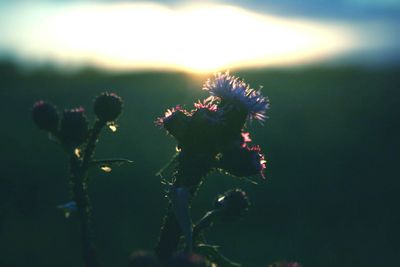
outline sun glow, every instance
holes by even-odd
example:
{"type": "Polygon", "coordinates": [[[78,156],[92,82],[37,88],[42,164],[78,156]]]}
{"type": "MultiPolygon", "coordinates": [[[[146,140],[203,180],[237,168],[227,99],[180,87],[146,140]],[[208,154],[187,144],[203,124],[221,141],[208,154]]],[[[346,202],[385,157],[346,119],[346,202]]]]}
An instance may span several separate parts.
{"type": "Polygon", "coordinates": [[[44,58],[49,57],[68,64],[89,63],[106,68],[117,69],[177,69],[201,72],[237,67],[246,67],[288,65],[310,62],[328,57],[351,48],[353,41],[351,33],[333,24],[321,23],[262,15],[233,6],[219,5],[196,5],[171,8],[158,4],[93,4],[57,6],[41,10],[40,15],[31,18],[32,23],[24,24],[16,39],[19,51],[25,55],[44,58]]]}

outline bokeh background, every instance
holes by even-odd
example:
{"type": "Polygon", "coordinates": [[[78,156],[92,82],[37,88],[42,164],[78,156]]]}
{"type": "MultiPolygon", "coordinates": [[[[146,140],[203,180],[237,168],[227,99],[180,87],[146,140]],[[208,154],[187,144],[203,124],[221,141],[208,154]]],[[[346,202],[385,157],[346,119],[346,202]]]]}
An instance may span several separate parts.
{"type": "Polygon", "coordinates": [[[271,100],[269,118],[263,127],[255,122],[249,126],[254,142],[264,149],[268,162],[265,182],[259,180],[257,185],[220,174],[211,174],[206,180],[193,204],[193,219],[198,219],[211,207],[216,195],[237,186],[248,192],[252,205],[247,215],[239,222],[216,225],[206,233],[210,244],[218,244],[225,255],[247,267],[259,267],[278,260],[294,260],[308,266],[343,267],[394,266],[398,263],[400,218],[398,210],[400,143],[399,139],[400,67],[399,35],[400,5],[397,1],[306,1],[221,1],[193,2],[172,0],[165,2],[136,2],[30,1],[0,2],[0,116],[1,120],[0,141],[0,266],[82,266],[78,223],[74,215],[67,220],[56,206],[69,201],[67,155],[32,123],[30,113],[32,104],[40,98],[55,104],[61,109],[84,106],[93,122],[92,97],[108,89],[118,94],[126,101],[117,132],[103,131],[96,153],[97,158],[120,157],[132,159],[135,164],[121,166],[108,173],[93,169],[90,189],[93,205],[95,238],[102,266],[127,266],[128,254],[137,249],[153,249],[166,207],[165,188],[155,174],[175,153],[175,141],[152,123],[168,108],[181,104],[190,107],[194,101],[208,96],[201,88],[203,83],[215,71],[229,70],[255,87],[263,86],[262,90],[271,100]]]}

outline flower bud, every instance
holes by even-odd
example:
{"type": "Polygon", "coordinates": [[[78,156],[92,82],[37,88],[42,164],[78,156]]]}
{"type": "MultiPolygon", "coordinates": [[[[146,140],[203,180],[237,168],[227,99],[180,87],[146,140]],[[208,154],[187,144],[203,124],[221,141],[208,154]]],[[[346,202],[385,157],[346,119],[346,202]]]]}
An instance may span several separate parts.
{"type": "Polygon", "coordinates": [[[129,266],[132,267],[158,267],[160,266],[157,259],[151,252],[143,251],[136,251],[131,254],[129,258],[129,266]]]}
{"type": "Polygon", "coordinates": [[[221,141],[220,134],[219,130],[221,125],[221,121],[219,115],[215,110],[211,110],[207,108],[198,108],[193,112],[192,117],[188,131],[188,135],[190,136],[190,140],[188,140],[188,146],[197,147],[195,148],[207,151],[211,151],[216,148],[221,141]]]}
{"type": "Polygon", "coordinates": [[[163,128],[179,142],[184,142],[184,139],[186,135],[190,120],[190,117],[187,115],[185,110],[184,110],[180,108],[182,107],[178,106],[175,108],[169,109],[165,112],[165,116],[157,119],[156,124],[163,127],[163,128]]]}
{"type": "Polygon", "coordinates": [[[56,108],[54,105],[47,103],[43,101],[39,101],[34,104],[32,112],[32,118],[34,122],[40,129],[45,130],[51,132],[57,132],[58,127],[59,119],[58,113],[56,108]]]}
{"type": "Polygon", "coordinates": [[[222,156],[219,160],[219,167],[230,174],[234,176],[241,177],[245,177],[257,175],[264,177],[264,170],[266,167],[266,162],[260,148],[258,146],[252,147],[248,147],[242,145],[242,146],[231,149],[222,153],[222,156]]]}
{"type": "Polygon", "coordinates": [[[82,144],[86,139],[88,135],[88,122],[86,117],[84,108],[80,107],[73,109],[64,111],[63,116],[61,120],[60,129],[61,139],[64,144],[72,148],[75,148],[82,144]]]}
{"type": "Polygon", "coordinates": [[[224,194],[218,197],[215,203],[215,209],[220,211],[220,213],[222,220],[234,220],[239,218],[247,210],[250,205],[250,203],[245,192],[239,189],[238,189],[228,191],[224,194]]]}
{"type": "Polygon", "coordinates": [[[210,265],[208,261],[203,257],[197,254],[193,253],[185,253],[181,252],[174,255],[167,264],[166,266],[169,267],[209,267],[210,265]]]}
{"type": "Polygon", "coordinates": [[[94,104],[94,111],[99,120],[107,122],[115,121],[122,111],[122,106],[123,102],[121,98],[117,95],[114,93],[112,93],[105,92],[100,95],[96,97],[94,104]]]}

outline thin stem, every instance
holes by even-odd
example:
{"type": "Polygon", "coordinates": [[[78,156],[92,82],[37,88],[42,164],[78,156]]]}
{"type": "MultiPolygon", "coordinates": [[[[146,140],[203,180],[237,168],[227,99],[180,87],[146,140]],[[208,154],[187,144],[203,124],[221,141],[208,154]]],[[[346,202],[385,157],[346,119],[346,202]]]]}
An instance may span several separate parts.
{"type": "Polygon", "coordinates": [[[105,126],[106,122],[98,120],[97,119],[91,131],[91,132],[86,146],[83,155],[82,168],[86,170],[89,166],[92,159],[97,141],[99,137],[101,131],[104,126],[105,126]]]}

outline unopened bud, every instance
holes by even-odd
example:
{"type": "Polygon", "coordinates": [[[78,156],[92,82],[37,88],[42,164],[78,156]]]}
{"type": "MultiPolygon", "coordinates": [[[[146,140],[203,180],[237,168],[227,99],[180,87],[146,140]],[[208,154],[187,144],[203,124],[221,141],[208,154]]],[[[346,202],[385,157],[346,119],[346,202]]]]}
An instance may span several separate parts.
{"type": "Polygon", "coordinates": [[[77,108],[69,110],[65,110],[62,117],[60,127],[61,140],[62,140],[64,144],[73,148],[74,148],[82,144],[86,139],[88,135],[88,122],[86,117],[84,108],[80,107],[81,108],[77,108]]]}
{"type": "Polygon", "coordinates": [[[225,194],[219,196],[216,201],[214,206],[216,210],[220,211],[221,218],[224,220],[233,220],[237,219],[242,216],[244,212],[248,210],[250,203],[247,196],[245,192],[239,189],[235,189],[226,192],[225,194]]]}
{"type": "Polygon", "coordinates": [[[99,120],[107,122],[115,121],[121,113],[122,111],[122,106],[123,102],[121,98],[117,95],[114,93],[110,93],[106,92],[96,97],[94,104],[94,111],[99,120]]]}
{"type": "Polygon", "coordinates": [[[222,156],[219,160],[219,167],[230,174],[234,176],[241,177],[245,177],[257,175],[261,175],[264,179],[264,171],[266,167],[266,162],[260,148],[258,146],[252,147],[242,146],[232,149],[231,149],[222,153],[222,156]]]}
{"type": "Polygon", "coordinates": [[[35,123],[40,129],[52,132],[56,132],[58,128],[59,118],[57,110],[55,106],[51,104],[47,103],[43,101],[39,101],[34,104],[32,111],[32,118],[35,123]]]}

